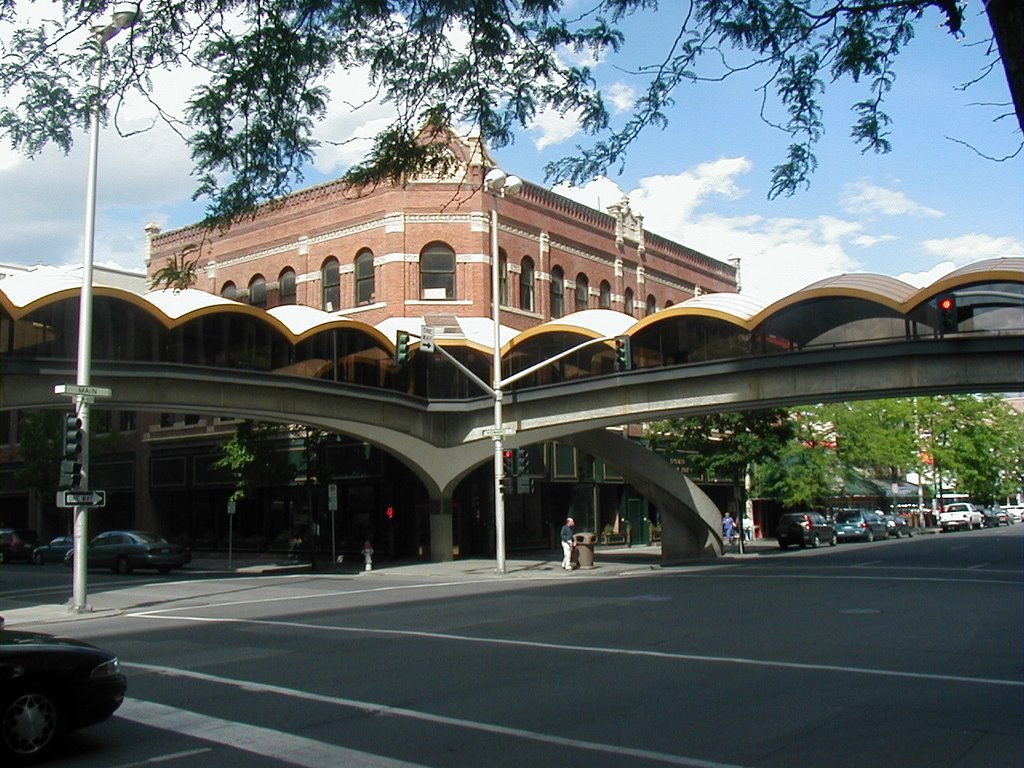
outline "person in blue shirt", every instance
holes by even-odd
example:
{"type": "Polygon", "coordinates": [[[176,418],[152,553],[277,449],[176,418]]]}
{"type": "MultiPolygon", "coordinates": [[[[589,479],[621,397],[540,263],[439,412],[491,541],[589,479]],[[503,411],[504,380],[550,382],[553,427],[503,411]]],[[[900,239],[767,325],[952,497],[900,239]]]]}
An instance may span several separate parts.
{"type": "Polygon", "coordinates": [[[723,536],[725,539],[727,544],[732,544],[733,540],[736,535],[736,525],[731,513],[727,512],[723,520],[723,536]]]}

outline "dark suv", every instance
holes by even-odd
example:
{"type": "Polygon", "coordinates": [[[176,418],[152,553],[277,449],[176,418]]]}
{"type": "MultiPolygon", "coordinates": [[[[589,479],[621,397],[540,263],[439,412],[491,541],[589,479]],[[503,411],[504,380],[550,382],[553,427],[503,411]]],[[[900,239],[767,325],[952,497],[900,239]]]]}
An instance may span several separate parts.
{"type": "Polygon", "coordinates": [[[39,543],[36,532],[28,529],[18,529],[2,528],[0,532],[0,563],[17,561],[32,562],[34,550],[39,543]]]}
{"type": "Polygon", "coordinates": [[[780,548],[785,549],[792,544],[802,547],[810,546],[815,547],[827,542],[831,546],[835,546],[837,542],[836,532],[832,524],[820,513],[812,511],[788,513],[782,515],[778,523],[776,534],[778,542],[780,548]]]}

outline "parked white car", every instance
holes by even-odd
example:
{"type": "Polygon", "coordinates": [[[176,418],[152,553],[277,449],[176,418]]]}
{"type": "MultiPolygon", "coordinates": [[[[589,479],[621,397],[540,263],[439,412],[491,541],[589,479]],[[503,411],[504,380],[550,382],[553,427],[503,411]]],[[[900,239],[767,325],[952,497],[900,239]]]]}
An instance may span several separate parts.
{"type": "Polygon", "coordinates": [[[1007,515],[1009,523],[1012,524],[1020,523],[1024,514],[1024,506],[1008,506],[1002,508],[1007,515]]]}
{"type": "Polygon", "coordinates": [[[938,516],[938,521],[942,532],[953,530],[967,530],[981,528],[984,523],[984,518],[980,510],[968,502],[953,502],[945,506],[938,516]]]}

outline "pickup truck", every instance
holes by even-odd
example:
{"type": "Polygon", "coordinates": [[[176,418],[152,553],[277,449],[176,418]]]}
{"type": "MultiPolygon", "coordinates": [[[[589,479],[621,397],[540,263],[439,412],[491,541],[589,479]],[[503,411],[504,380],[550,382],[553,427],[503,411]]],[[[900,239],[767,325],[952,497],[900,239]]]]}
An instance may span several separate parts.
{"type": "Polygon", "coordinates": [[[973,504],[965,502],[954,502],[945,506],[938,516],[938,521],[942,532],[953,530],[968,530],[982,527],[984,518],[981,513],[973,504]]]}

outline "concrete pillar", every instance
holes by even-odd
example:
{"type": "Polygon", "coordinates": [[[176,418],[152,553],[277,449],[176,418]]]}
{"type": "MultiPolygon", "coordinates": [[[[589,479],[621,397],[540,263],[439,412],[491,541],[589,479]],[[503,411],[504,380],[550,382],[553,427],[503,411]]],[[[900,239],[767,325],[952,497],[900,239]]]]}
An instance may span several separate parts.
{"type": "Polygon", "coordinates": [[[452,505],[451,496],[439,498],[431,498],[429,504],[430,538],[430,561],[435,562],[449,562],[453,560],[453,528],[452,505]]]}

